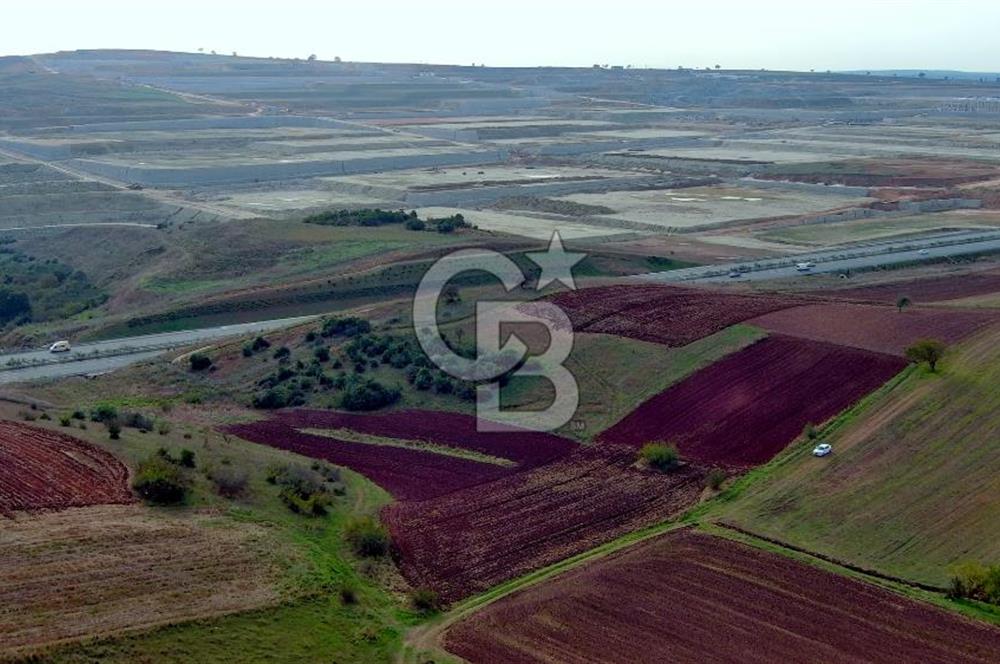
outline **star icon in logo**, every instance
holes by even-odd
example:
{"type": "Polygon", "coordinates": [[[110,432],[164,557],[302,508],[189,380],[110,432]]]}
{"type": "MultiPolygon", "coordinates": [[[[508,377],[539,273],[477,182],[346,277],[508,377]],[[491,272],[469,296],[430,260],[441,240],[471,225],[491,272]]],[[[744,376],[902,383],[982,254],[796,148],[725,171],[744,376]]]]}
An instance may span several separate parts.
{"type": "Polygon", "coordinates": [[[568,253],[564,249],[559,232],[555,230],[551,238],[548,250],[544,252],[534,252],[526,254],[528,258],[542,269],[536,288],[537,290],[541,290],[554,281],[558,281],[572,290],[576,289],[572,273],[572,267],[585,258],[586,254],[582,253],[568,253]]]}

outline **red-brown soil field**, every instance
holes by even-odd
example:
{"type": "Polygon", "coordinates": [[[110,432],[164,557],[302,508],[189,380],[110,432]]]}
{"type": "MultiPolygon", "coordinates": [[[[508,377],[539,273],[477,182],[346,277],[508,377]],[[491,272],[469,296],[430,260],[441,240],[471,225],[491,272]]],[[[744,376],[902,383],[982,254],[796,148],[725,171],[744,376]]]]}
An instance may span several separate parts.
{"type": "Polygon", "coordinates": [[[359,433],[389,438],[424,441],[470,450],[514,461],[522,469],[538,466],[559,458],[576,448],[576,443],[558,436],[510,427],[508,432],[479,432],[476,427],[476,418],[465,414],[436,411],[406,410],[375,414],[361,414],[331,411],[299,409],[275,413],[277,419],[297,428],[328,429],[350,429],[359,433]]]}
{"type": "Polygon", "coordinates": [[[748,324],[773,332],[902,356],[907,346],[920,339],[935,338],[950,344],[961,340],[982,327],[1000,319],[997,312],[943,309],[939,308],[907,308],[900,312],[893,306],[885,306],[846,304],[812,304],[779,311],[749,320],[748,324]]]}
{"type": "Polygon", "coordinates": [[[669,474],[637,469],[635,449],[610,446],[584,448],[548,465],[428,501],[390,504],[382,515],[388,523],[404,575],[413,585],[434,588],[446,601],[454,601],[584,551],[626,533],[671,518],[696,502],[704,487],[705,469],[690,463],[669,474]]]}
{"type": "Polygon", "coordinates": [[[652,441],[668,441],[677,445],[682,457],[704,463],[738,467],[760,464],[769,460],[801,433],[807,423],[822,423],[852,404],[899,372],[907,364],[902,358],[776,334],[728,356],[648,400],[618,423],[600,434],[599,442],[639,446],[652,441]]]}
{"type": "Polygon", "coordinates": [[[20,423],[0,420],[0,515],[22,510],[55,509],[90,505],[127,503],[135,500],[128,488],[128,469],[111,454],[88,443],[60,433],[20,423]]]}
{"type": "Polygon", "coordinates": [[[971,621],[868,584],[821,570],[785,557],[686,529],[665,535],[500,600],[452,627],[445,635],[445,648],[474,664],[583,663],[596,662],[698,664],[706,662],[742,664],[782,662],[788,664],[895,664],[899,662],[932,662],[960,664],[985,664],[1000,661],[1000,629],[971,621]]]}
{"type": "Polygon", "coordinates": [[[945,301],[995,293],[1000,293],[1000,271],[985,271],[973,273],[931,277],[825,291],[824,295],[845,299],[890,303],[894,304],[900,296],[907,296],[916,304],[945,301]]]}
{"type": "Polygon", "coordinates": [[[762,295],[709,291],[672,286],[650,285],[621,285],[577,290],[558,294],[551,300],[567,313],[576,331],[610,334],[673,346],[682,346],[712,334],[730,326],[767,313],[809,302],[803,297],[780,295],[762,295]]]}
{"type": "Polygon", "coordinates": [[[424,500],[500,478],[566,454],[577,445],[559,436],[515,430],[499,433],[480,433],[475,431],[475,417],[432,411],[409,411],[380,415],[359,416],[319,411],[296,410],[280,413],[270,420],[229,426],[225,430],[244,439],[344,466],[363,474],[401,500],[424,500]],[[335,432],[330,436],[305,432],[301,429],[351,429],[363,434],[407,440],[418,440],[479,452],[514,462],[510,465],[499,465],[427,451],[381,444],[369,444],[337,439],[335,432]]]}

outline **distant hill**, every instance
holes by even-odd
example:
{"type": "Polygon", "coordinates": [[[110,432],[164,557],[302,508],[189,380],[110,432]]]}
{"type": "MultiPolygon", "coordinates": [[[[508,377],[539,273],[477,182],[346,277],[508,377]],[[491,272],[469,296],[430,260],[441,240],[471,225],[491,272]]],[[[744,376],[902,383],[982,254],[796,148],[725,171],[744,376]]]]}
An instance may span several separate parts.
{"type": "Polygon", "coordinates": [[[858,70],[846,71],[840,73],[880,76],[919,78],[922,73],[925,78],[959,80],[978,80],[982,79],[993,82],[1000,80],[1000,72],[972,72],[952,70],[930,70],[908,69],[900,69],[896,70],[858,70]]]}

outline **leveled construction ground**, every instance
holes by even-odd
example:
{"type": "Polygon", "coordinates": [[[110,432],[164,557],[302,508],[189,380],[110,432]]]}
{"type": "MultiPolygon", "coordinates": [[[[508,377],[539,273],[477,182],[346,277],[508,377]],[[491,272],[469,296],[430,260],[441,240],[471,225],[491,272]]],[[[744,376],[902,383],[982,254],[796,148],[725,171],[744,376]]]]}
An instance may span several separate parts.
{"type": "Polygon", "coordinates": [[[903,356],[907,347],[917,340],[933,338],[952,345],[983,327],[999,319],[995,313],[932,307],[909,307],[899,311],[894,305],[826,304],[811,304],[770,313],[747,321],[747,324],[772,332],[895,355],[903,356]]]}
{"type": "Polygon", "coordinates": [[[783,336],[772,336],[726,357],[652,398],[598,437],[601,442],[639,447],[652,441],[666,441],[676,444],[682,457],[707,464],[742,467],[766,462],[798,436],[807,424],[824,422],[879,386],[903,368],[905,361],[891,356],[783,336]]]}
{"type": "Polygon", "coordinates": [[[134,500],[128,486],[128,469],[111,454],[88,443],[66,435],[19,423],[0,420],[0,519],[14,511],[51,509],[104,504],[128,503],[134,500]]]}
{"type": "Polygon", "coordinates": [[[705,469],[690,463],[668,474],[637,468],[635,450],[626,447],[604,446],[583,448],[545,466],[426,501],[391,504],[382,517],[388,523],[404,575],[415,586],[431,587],[448,601],[457,600],[587,550],[632,531],[667,520],[694,504],[704,489],[705,469]]]}
{"type": "Polygon", "coordinates": [[[0,524],[0,620],[0,657],[28,647],[145,628],[178,621],[251,609],[275,602],[279,597],[276,566],[268,559],[275,543],[265,529],[248,523],[241,523],[204,513],[178,513],[166,517],[141,506],[107,506],[70,509],[56,513],[20,517],[0,524]]]}
{"type": "Polygon", "coordinates": [[[563,196],[557,199],[589,205],[605,206],[616,212],[602,217],[627,222],[622,225],[628,228],[628,221],[666,230],[670,228],[686,230],[714,226],[730,222],[812,213],[857,205],[871,200],[854,194],[845,194],[834,189],[823,192],[789,189],[717,186],[688,188],[672,190],[627,191],[563,196]]]}
{"type": "Polygon", "coordinates": [[[952,564],[969,561],[993,563],[1000,559],[1000,400],[995,387],[1000,383],[1000,332],[994,327],[967,341],[948,356],[936,375],[919,370],[826,441],[834,446],[833,456],[817,460],[803,451],[764,480],[752,485],[740,499],[723,505],[718,516],[752,531],[882,572],[940,586],[947,584],[952,564]]]}
{"type": "Polygon", "coordinates": [[[371,193],[405,201],[407,194],[436,191],[459,191],[498,186],[511,186],[530,187],[537,184],[548,184],[634,177],[640,177],[638,173],[600,168],[540,165],[536,166],[506,165],[477,166],[406,170],[350,176],[323,178],[319,179],[325,186],[336,191],[371,193]]]}
{"type": "Polygon", "coordinates": [[[216,216],[179,206],[162,203],[139,192],[120,190],[105,184],[77,179],[49,166],[25,162],[0,163],[0,197],[3,201],[0,211],[0,231],[30,229],[55,225],[111,224],[156,226],[161,223],[175,223],[201,219],[212,219],[216,216]]]}
{"type": "Polygon", "coordinates": [[[475,664],[580,663],[588,662],[760,663],[894,664],[901,661],[987,664],[1000,659],[1000,629],[979,624],[868,584],[845,578],[775,554],[704,534],[686,530],[667,534],[496,602],[451,628],[445,635],[446,649],[475,664]]]}

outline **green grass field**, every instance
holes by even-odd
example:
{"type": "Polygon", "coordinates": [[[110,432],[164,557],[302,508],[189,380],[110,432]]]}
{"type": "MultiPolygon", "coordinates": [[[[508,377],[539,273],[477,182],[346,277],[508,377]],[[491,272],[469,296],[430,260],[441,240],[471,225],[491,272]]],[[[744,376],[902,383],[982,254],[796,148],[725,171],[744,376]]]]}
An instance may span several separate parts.
{"type": "Polygon", "coordinates": [[[759,234],[759,238],[771,241],[802,245],[825,246],[951,229],[995,228],[1000,222],[1000,216],[978,216],[945,213],[906,217],[865,219],[843,222],[801,225],[776,229],[759,234]]]}
{"type": "Polygon", "coordinates": [[[739,497],[721,506],[713,515],[759,534],[880,572],[930,584],[946,585],[952,565],[970,560],[993,564],[1000,560],[1000,400],[995,388],[1000,382],[1000,330],[992,328],[952,351],[936,375],[921,369],[911,372],[897,387],[873,400],[858,416],[846,422],[827,439],[835,449],[829,458],[813,458],[805,445],[767,476],[752,483],[739,497]]]}

